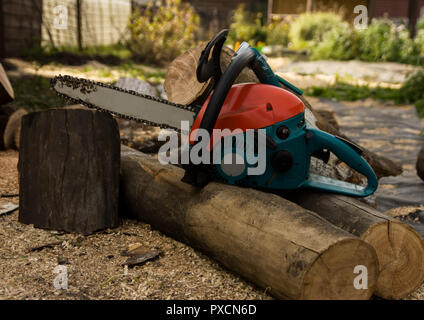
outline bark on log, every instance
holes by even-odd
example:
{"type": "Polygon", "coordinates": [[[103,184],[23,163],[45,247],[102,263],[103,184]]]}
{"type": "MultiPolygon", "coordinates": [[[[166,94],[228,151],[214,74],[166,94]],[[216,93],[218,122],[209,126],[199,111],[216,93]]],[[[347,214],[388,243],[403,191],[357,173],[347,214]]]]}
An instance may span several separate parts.
{"type": "Polygon", "coordinates": [[[374,291],[378,274],[378,261],[374,250],[370,245],[356,237],[332,225],[317,215],[276,195],[261,192],[256,190],[231,186],[213,182],[201,190],[180,181],[183,175],[183,169],[170,165],[164,166],[152,157],[126,147],[122,147],[121,156],[121,202],[130,214],[168,235],[205,252],[229,269],[268,290],[277,298],[300,299],[368,299],[374,291]],[[368,269],[368,288],[360,290],[354,288],[354,268],[358,265],[365,265],[368,269]]]}
{"type": "Polygon", "coordinates": [[[101,229],[118,226],[119,171],[120,157],[120,144],[119,133],[116,122],[110,115],[101,112],[79,109],[51,109],[46,111],[31,113],[23,117],[21,133],[21,147],[19,155],[20,203],[19,221],[28,224],[32,224],[36,227],[88,234],[101,229]]]}
{"type": "Polygon", "coordinates": [[[424,245],[423,238],[411,226],[395,220],[358,200],[350,197],[311,192],[303,192],[298,194],[294,193],[285,197],[307,209],[315,212],[331,223],[359,237],[374,247],[378,256],[380,268],[380,273],[375,294],[386,299],[401,299],[417,289],[424,280],[424,245]]]}
{"type": "MultiPolygon", "coordinates": [[[[169,66],[166,77],[164,87],[169,101],[181,104],[196,104],[199,98],[203,98],[212,84],[210,81],[203,84],[197,81],[196,73],[197,63],[202,51],[207,43],[203,43],[193,48],[175,59],[169,66]]],[[[378,155],[364,148],[363,157],[367,160],[374,170],[378,178],[386,176],[396,176],[402,173],[402,166],[394,161],[378,155]]],[[[301,99],[306,107],[311,110],[317,120],[317,127],[329,133],[343,137],[349,140],[349,138],[342,134],[338,128],[321,113],[314,109],[304,96],[300,96],[292,91],[295,94],[301,99]]],[[[235,82],[236,83],[259,82],[252,70],[245,68],[235,82]]],[[[231,61],[234,51],[224,45],[221,56],[221,69],[225,70],[231,61]]],[[[345,176],[351,176],[352,174],[346,172],[345,176]]]]}

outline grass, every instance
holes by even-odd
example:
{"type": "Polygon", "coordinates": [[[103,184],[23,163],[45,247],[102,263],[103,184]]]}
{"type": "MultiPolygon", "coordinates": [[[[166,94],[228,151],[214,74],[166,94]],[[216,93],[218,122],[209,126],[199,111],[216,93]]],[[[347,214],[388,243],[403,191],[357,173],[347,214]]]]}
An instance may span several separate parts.
{"type": "MultiPolygon", "coordinates": [[[[37,75],[27,75],[20,77],[10,77],[11,84],[14,89],[15,95],[15,100],[12,102],[15,106],[23,108],[30,112],[42,110],[55,107],[62,107],[68,104],[65,100],[56,95],[53,91],[50,90],[50,78],[37,75]]],[[[123,64],[125,65],[110,68],[112,69],[100,69],[97,71],[97,75],[105,78],[110,78],[112,74],[111,70],[118,70],[121,76],[135,77],[149,82],[155,85],[163,83],[165,76],[165,71],[161,69],[155,69],[155,68],[135,66],[131,64],[123,64]]],[[[82,68],[84,72],[90,72],[95,69],[90,66],[82,68]]],[[[111,81],[105,81],[108,83],[113,83],[112,78],[111,81]]],[[[81,76],[85,78],[89,78],[89,76],[81,76]]]]}
{"type": "Polygon", "coordinates": [[[23,54],[22,58],[30,61],[34,61],[42,65],[49,63],[54,63],[58,65],[62,64],[67,65],[81,65],[86,63],[91,60],[95,60],[110,65],[121,65],[123,62],[132,58],[131,53],[124,45],[118,44],[105,46],[96,46],[84,48],[80,51],[77,47],[69,46],[64,46],[55,48],[49,47],[36,47],[28,48],[23,54]]]}
{"type": "Polygon", "coordinates": [[[50,90],[50,79],[38,76],[26,77],[10,77],[11,83],[14,89],[15,95],[14,105],[21,107],[29,111],[36,111],[54,107],[62,107],[68,104],[63,99],[57,96],[54,92],[50,90]]]}
{"type": "Polygon", "coordinates": [[[344,82],[338,82],[332,86],[324,87],[312,87],[311,89],[307,90],[306,94],[313,96],[337,100],[340,101],[352,101],[364,99],[369,98],[380,100],[391,100],[399,102],[400,98],[400,89],[385,88],[379,87],[371,88],[367,86],[362,86],[349,84],[344,82]]]}
{"type": "Polygon", "coordinates": [[[165,79],[166,75],[166,71],[163,69],[158,69],[153,67],[145,68],[139,66],[135,66],[131,61],[121,65],[118,70],[130,77],[138,78],[142,80],[150,82],[156,84],[162,83],[165,79]]]}
{"type": "Polygon", "coordinates": [[[420,117],[424,117],[424,100],[422,95],[424,94],[420,87],[421,83],[417,86],[411,81],[412,79],[408,81],[399,89],[377,87],[373,88],[366,86],[354,85],[343,82],[340,81],[331,86],[325,87],[313,87],[304,93],[308,95],[341,101],[353,101],[371,98],[376,100],[389,101],[401,104],[413,104],[416,106],[417,112],[420,117]]]}

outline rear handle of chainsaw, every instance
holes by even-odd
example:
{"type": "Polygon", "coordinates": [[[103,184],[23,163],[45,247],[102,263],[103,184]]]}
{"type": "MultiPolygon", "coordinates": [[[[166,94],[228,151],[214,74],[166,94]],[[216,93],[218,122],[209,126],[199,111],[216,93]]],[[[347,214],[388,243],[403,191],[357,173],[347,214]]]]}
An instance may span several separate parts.
{"type": "Polygon", "coordinates": [[[199,128],[207,130],[210,135],[211,135],[216,122],[224,102],[233,84],[238,76],[244,68],[252,63],[256,57],[255,53],[247,47],[246,49],[238,51],[234,56],[231,62],[222,75],[219,81],[216,85],[199,127],[199,128]]]}
{"type": "Polygon", "coordinates": [[[342,161],[350,167],[367,178],[367,186],[365,187],[329,178],[311,174],[309,178],[305,182],[303,186],[317,188],[331,192],[336,192],[352,196],[365,197],[374,193],[378,186],[378,180],[372,168],[362,157],[356,150],[338,138],[328,133],[312,128],[308,127],[306,137],[308,151],[310,155],[315,152],[323,149],[327,149],[333,153],[342,161]]]}
{"type": "Polygon", "coordinates": [[[202,52],[197,65],[196,74],[198,81],[202,83],[207,81],[209,78],[213,77],[215,82],[219,81],[222,74],[220,64],[220,57],[222,48],[226,40],[229,30],[225,29],[220,32],[207,44],[205,48],[202,52]],[[211,48],[213,48],[212,56],[209,60],[211,48]]]}

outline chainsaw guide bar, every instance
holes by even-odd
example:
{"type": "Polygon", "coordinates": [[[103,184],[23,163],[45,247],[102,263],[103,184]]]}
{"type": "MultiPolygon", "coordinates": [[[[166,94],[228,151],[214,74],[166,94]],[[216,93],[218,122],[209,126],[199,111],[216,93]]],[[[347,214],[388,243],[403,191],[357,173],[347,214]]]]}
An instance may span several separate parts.
{"type": "MultiPolygon", "coordinates": [[[[189,106],[178,104],[156,97],[139,93],[135,91],[121,88],[112,85],[85,79],[73,77],[68,75],[58,75],[51,79],[51,89],[59,96],[73,103],[81,104],[89,108],[105,112],[124,119],[131,120],[141,123],[162,128],[175,130],[181,133],[181,129],[177,126],[168,124],[167,121],[168,111],[172,116],[174,111],[178,111],[177,117],[192,123],[194,117],[200,109],[194,106],[189,106]],[[166,108],[170,108],[165,112],[157,113],[158,118],[154,121],[141,119],[140,116],[134,113],[132,115],[103,108],[89,101],[90,95],[102,89],[113,90],[113,95],[117,96],[117,93],[121,93],[120,98],[125,99],[129,95],[148,100],[146,102],[151,104],[147,108],[155,108],[154,104],[161,105],[166,108]],[[66,91],[67,88],[72,90],[68,93],[66,91]],[[71,92],[75,96],[70,96],[71,92]]],[[[119,109],[125,110],[126,106],[124,101],[119,109]]],[[[141,109],[140,103],[137,108],[141,109]]],[[[143,100],[138,99],[138,103],[143,100]]],[[[173,119],[172,123],[175,123],[175,119],[173,119]]],[[[136,110],[139,112],[143,110],[136,110]]]]}

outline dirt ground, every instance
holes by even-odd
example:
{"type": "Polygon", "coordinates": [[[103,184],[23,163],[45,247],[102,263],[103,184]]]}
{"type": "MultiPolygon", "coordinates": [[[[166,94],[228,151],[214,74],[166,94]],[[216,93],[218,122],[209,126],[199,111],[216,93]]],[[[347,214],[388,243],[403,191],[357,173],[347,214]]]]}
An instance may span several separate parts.
{"type": "MultiPolygon", "coordinates": [[[[121,227],[86,236],[39,229],[18,222],[18,210],[13,213],[0,216],[0,299],[272,299],[269,295],[224,269],[207,257],[187,246],[151,229],[149,225],[133,220],[123,219],[121,227]],[[122,256],[122,252],[137,243],[141,244],[147,249],[158,250],[162,253],[157,259],[132,268],[121,266],[128,257],[122,256]],[[54,280],[57,275],[53,271],[59,263],[67,267],[68,275],[68,290],[55,289],[54,280]],[[52,246],[39,250],[32,249],[47,244],[52,246]]],[[[0,208],[9,203],[18,204],[18,174],[17,169],[18,155],[17,151],[0,151],[0,208]]]]}
{"type": "MultiPolygon", "coordinates": [[[[188,246],[151,229],[150,226],[141,222],[124,218],[120,227],[100,232],[87,236],[40,229],[18,222],[19,210],[9,214],[0,214],[0,299],[260,299],[273,299],[265,291],[245,281],[236,275],[224,269],[214,261],[188,246]],[[141,244],[144,248],[161,251],[160,258],[132,268],[121,266],[127,258],[121,254],[134,244],[141,244]],[[53,272],[59,264],[64,265],[68,273],[68,290],[55,289],[54,282],[57,275],[53,272]],[[42,245],[46,248],[36,249],[42,245]]],[[[0,151],[0,213],[3,206],[9,204],[18,204],[18,151],[0,151]]],[[[406,299],[424,300],[424,285],[406,299]]],[[[398,210],[397,214],[402,214],[403,210],[398,210]]]]}

